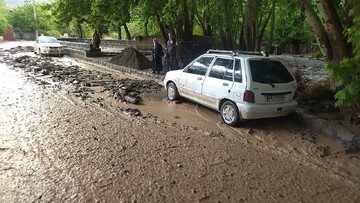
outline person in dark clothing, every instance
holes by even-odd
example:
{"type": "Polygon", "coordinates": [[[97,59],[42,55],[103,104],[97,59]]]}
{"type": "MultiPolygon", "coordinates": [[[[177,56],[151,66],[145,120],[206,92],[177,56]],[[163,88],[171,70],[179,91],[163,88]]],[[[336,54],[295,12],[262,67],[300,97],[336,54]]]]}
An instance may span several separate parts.
{"type": "Polygon", "coordinates": [[[95,32],[93,34],[93,38],[92,43],[96,46],[94,47],[99,48],[99,46],[101,42],[100,35],[98,31],[96,29],[95,32]]]}
{"type": "Polygon", "coordinates": [[[176,70],[177,68],[177,63],[176,54],[177,42],[176,44],[175,39],[172,33],[169,33],[168,36],[168,40],[166,46],[166,56],[165,56],[168,66],[168,70],[176,70]]]}
{"type": "Polygon", "coordinates": [[[152,53],[153,71],[152,73],[157,73],[159,74],[163,69],[162,61],[163,53],[163,49],[161,45],[161,44],[158,43],[156,38],[153,39],[152,53]]]}
{"type": "Polygon", "coordinates": [[[19,36],[22,41],[23,39],[23,37],[24,35],[22,31],[20,31],[19,36]]]}

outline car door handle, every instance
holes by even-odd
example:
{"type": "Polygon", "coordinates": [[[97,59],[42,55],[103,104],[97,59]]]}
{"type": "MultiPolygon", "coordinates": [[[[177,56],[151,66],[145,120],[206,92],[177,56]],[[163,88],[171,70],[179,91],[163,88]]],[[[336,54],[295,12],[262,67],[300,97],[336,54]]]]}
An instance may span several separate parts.
{"type": "Polygon", "coordinates": [[[230,84],[226,83],[223,83],[223,86],[228,86],[230,84]]]}
{"type": "Polygon", "coordinates": [[[198,77],[197,80],[202,80],[202,78],[200,77],[198,77]]]}

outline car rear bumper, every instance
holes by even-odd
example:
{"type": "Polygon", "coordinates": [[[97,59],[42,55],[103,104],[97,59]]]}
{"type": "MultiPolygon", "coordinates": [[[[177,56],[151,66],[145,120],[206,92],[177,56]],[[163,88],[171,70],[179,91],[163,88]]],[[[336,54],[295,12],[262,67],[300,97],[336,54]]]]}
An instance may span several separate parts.
{"type": "Polygon", "coordinates": [[[243,103],[239,103],[237,104],[239,111],[241,114],[241,118],[246,119],[257,119],[261,118],[278,117],[285,116],[294,111],[297,105],[297,101],[293,101],[284,103],[276,104],[261,104],[243,103]]]}

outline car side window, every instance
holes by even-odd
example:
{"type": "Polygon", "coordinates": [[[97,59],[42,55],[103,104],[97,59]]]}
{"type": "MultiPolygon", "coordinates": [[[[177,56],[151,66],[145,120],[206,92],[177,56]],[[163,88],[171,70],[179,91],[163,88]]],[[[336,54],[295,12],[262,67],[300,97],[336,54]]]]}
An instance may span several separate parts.
{"type": "Polygon", "coordinates": [[[234,60],[232,59],[217,58],[212,67],[211,72],[210,70],[209,77],[211,77],[216,78],[224,80],[233,81],[233,72],[234,60]]]}
{"type": "Polygon", "coordinates": [[[197,60],[185,70],[185,72],[194,74],[199,75],[205,75],[213,59],[213,57],[202,57],[197,60]]]}
{"type": "Polygon", "coordinates": [[[241,60],[237,59],[235,61],[235,69],[234,67],[235,72],[234,77],[234,81],[237,82],[242,83],[242,71],[241,64],[241,60]]]}

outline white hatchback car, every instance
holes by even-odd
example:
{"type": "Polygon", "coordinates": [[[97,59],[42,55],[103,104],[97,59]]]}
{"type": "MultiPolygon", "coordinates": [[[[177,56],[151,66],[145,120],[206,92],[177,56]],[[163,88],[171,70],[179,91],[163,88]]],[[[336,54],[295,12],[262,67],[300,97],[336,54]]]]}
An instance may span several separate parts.
{"type": "Polygon", "coordinates": [[[58,40],[54,37],[48,36],[40,36],[36,39],[33,49],[34,47],[34,52],[35,54],[44,55],[58,55],[63,56],[64,54],[64,50],[63,45],[60,44],[58,40]]]}
{"type": "Polygon", "coordinates": [[[167,91],[167,96],[169,100],[176,100],[180,96],[215,110],[219,111],[222,119],[225,123],[231,126],[235,126],[242,119],[255,119],[273,117],[285,116],[295,110],[297,103],[294,99],[294,94],[297,87],[297,83],[294,77],[290,72],[280,61],[263,56],[248,52],[239,52],[215,50],[209,50],[208,52],[200,56],[190,63],[184,69],[171,71],[167,72],[164,81],[164,85],[167,91]]]}

